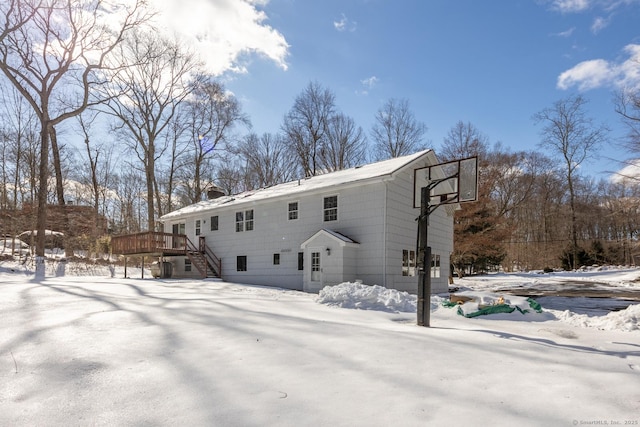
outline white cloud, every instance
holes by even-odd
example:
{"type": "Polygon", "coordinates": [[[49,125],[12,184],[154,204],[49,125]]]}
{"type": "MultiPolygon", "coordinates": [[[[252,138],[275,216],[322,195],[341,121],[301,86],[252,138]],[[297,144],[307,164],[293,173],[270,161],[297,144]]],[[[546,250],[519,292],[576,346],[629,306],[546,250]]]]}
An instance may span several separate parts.
{"type": "Polygon", "coordinates": [[[378,83],[379,79],[375,76],[371,76],[360,81],[363,87],[364,88],[356,92],[356,94],[361,95],[368,95],[370,90],[378,83]]]}
{"type": "Polygon", "coordinates": [[[344,31],[348,22],[348,20],[344,14],[342,14],[341,19],[338,21],[334,21],[333,26],[334,24],[334,28],[338,31],[344,31]]]}
{"type": "Polygon", "coordinates": [[[551,6],[552,9],[563,13],[572,13],[584,11],[590,7],[590,0],[553,0],[551,6]]]}
{"type": "Polygon", "coordinates": [[[628,55],[627,59],[618,63],[601,59],[590,60],[581,62],[572,68],[561,73],[557,82],[557,88],[565,90],[575,86],[582,90],[587,90],[605,86],[624,87],[640,87],[640,45],[632,44],[626,46],[624,50],[628,55]]]}
{"type": "Polygon", "coordinates": [[[366,87],[370,89],[371,88],[376,85],[379,80],[376,76],[371,76],[371,77],[361,80],[361,83],[366,87]]]}
{"type": "Polygon", "coordinates": [[[640,2],[640,0],[544,0],[544,4],[550,4],[551,11],[552,10],[563,13],[580,13],[592,8],[598,8],[608,12],[614,11],[619,8],[640,2]]]}
{"type": "Polygon", "coordinates": [[[248,55],[254,54],[267,58],[282,68],[287,69],[286,59],[288,54],[289,46],[282,34],[267,24],[268,17],[264,11],[259,9],[267,4],[269,0],[152,0],[152,4],[159,12],[156,18],[156,23],[158,27],[181,36],[195,49],[199,52],[209,72],[218,75],[226,71],[247,72],[242,60],[248,55]]]}
{"type": "Polygon", "coordinates": [[[611,20],[610,16],[609,18],[600,17],[596,17],[593,22],[591,28],[592,33],[597,34],[603,29],[609,26],[611,20]]]}
{"type": "Polygon", "coordinates": [[[560,74],[557,84],[558,88],[563,89],[568,89],[573,86],[577,86],[582,90],[586,90],[595,88],[601,86],[612,79],[614,72],[607,61],[599,59],[582,62],[570,69],[560,74]]]}
{"type": "Polygon", "coordinates": [[[575,27],[572,27],[562,32],[552,34],[559,37],[569,37],[574,33],[575,29],[575,27]]]}
{"type": "Polygon", "coordinates": [[[350,21],[344,13],[342,14],[341,15],[341,19],[333,22],[334,27],[337,31],[342,32],[347,31],[352,32],[356,31],[357,26],[357,22],[353,21],[350,21]]]}
{"type": "Polygon", "coordinates": [[[610,177],[610,180],[615,183],[638,183],[640,180],[640,159],[631,160],[628,165],[624,167],[610,177]]]}

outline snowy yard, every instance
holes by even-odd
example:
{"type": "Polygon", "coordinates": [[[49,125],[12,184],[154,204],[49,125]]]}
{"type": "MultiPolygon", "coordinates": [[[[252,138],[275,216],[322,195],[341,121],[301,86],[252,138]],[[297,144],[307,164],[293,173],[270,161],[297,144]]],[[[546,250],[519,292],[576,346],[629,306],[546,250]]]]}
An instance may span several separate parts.
{"type": "MultiPolygon", "coordinates": [[[[42,281],[0,262],[0,426],[112,425],[169,426],[382,426],[469,425],[567,426],[601,424],[640,425],[640,303],[618,312],[581,314],[562,310],[504,314],[466,318],[442,305],[443,297],[432,297],[431,328],[416,327],[415,296],[378,290],[367,294],[347,284],[319,295],[214,281],[169,280],[109,278],[109,272],[98,276],[47,275],[42,281]]],[[[540,275],[499,275],[455,281],[462,291],[489,293],[505,288],[547,286],[565,279],[559,274],[545,284],[540,275]]],[[[583,273],[580,279],[617,288],[639,290],[640,269],[583,273]]]]}

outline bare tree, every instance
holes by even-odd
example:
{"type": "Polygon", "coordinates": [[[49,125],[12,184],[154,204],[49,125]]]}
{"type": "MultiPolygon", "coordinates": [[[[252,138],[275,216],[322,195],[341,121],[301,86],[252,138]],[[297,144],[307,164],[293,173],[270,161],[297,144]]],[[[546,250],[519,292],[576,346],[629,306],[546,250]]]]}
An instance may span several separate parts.
{"type": "Polygon", "coordinates": [[[37,118],[33,110],[18,91],[13,87],[2,85],[0,91],[3,101],[0,116],[2,123],[3,149],[7,155],[3,161],[3,170],[7,170],[8,166],[12,165],[12,173],[7,174],[12,176],[12,181],[7,183],[6,189],[11,188],[11,195],[8,191],[4,194],[7,199],[4,203],[4,207],[18,208],[26,197],[31,203],[35,200],[24,193],[27,186],[22,183],[23,177],[29,178],[26,159],[33,158],[33,148],[37,146],[38,142],[35,134],[37,126],[37,118]]]}
{"type": "Polygon", "coordinates": [[[341,113],[338,113],[329,118],[326,136],[326,141],[321,150],[321,158],[322,168],[327,171],[335,171],[356,166],[365,162],[367,155],[367,142],[366,137],[361,127],[357,127],[353,119],[341,113]]]}
{"type": "Polygon", "coordinates": [[[449,131],[438,151],[438,155],[442,161],[446,161],[475,156],[483,157],[487,155],[489,148],[487,137],[481,133],[482,132],[469,122],[465,123],[458,121],[449,131]]]}
{"type": "Polygon", "coordinates": [[[142,225],[145,221],[146,213],[146,204],[144,198],[145,194],[144,173],[135,167],[137,166],[124,159],[122,163],[124,166],[114,180],[114,185],[118,199],[116,203],[116,213],[113,218],[112,229],[117,233],[132,233],[142,231],[142,225]]]}
{"type": "MultiPolygon", "coordinates": [[[[65,120],[78,115],[90,105],[90,95],[92,88],[103,82],[103,74],[99,72],[109,66],[109,57],[127,32],[145,20],[141,0],[130,7],[113,1],[79,2],[71,0],[52,0],[48,1],[26,0],[12,0],[0,3],[0,16],[4,17],[0,24],[0,70],[33,108],[40,122],[40,151],[36,254],[44,257],[44,251],[46,220],[48,167],[50,144],[50,138],[56,126],[65,120]]],[[[59,196],[59,203],[64,204],[64,198],[59,196]]]]}
{"type": "Polygon", "coordinates": [[[544,109],[534,115],[534,122],[542,125],[540,146],[548,149],[553,153],[559,155],[563,160],[566,181],[569,189],[571,220],[571,236],[573,256],[572,268],[577,268],[578,236],[577,223],[576,190],[575,185],[579,167],[589,159],[595,157],[597,148],[607,137],[608,129],[604,124],[595,127],[592,120],[585,115],[585,106],[587,102],[582,96],[578,95],[557,101],[552,107],[544,109]]]}
{"type": "Polygon", "coordinates": [[[130,34],[119,49],[119,55],[135,65],[119,71],[111,76],[111,83],[104,87],[108,100],[106,112],[115,118],[114,124],[116,132],[128,143],[130,148],[140,161],[145,174],[147,211],[147,224],[150,230],[155,229],[155,218],[162,215],[162,204],[156,176],[156,162],[167,148],[167,140],[161,137],[166,132],[180,106],[193,90],[192,79],[197,73],[199,64],[194,54],[188,51],[176,40],[170,40],[148,32],[137,31],[130,34]]]}
{"type": "Polygon", "coordinates": [[[615,110],[622,118],[624,122],[628,127],[627,142],[627,148],[632,152],[637,154],[640,153],[640,89],[625,88],[617,93],[615,101],[615,110]]]}
{"type": "Polygon", "coordinates": [[[295,154],[290,151],[282,135],[265,133],[261,136],[251,133],[245,137],[243,141],[239,144],[236,150],[241,159],[245,160],[246,168],[246,172],[254,188],[266,187],[278,184],[294,178],[295,164],[295,154]]]}
{"type": "Polygon", "coordinates": [[[377,112],[375,118],[376,121],[372,128],[371,133],[374,144],[374,151],[376,158],[380,160],[389,158],[393,158],[411,154],[426,148],[426,144],[423,143],[423,137],[427,130],[426,124],[416,119],[410,108],[408,99],[395,99],[391,98],[377,112]]]}
{"type": "Polygon", "coordinates": [[[321,150],[325,142],[329,121],[335,112],[335,96],[329,89],[323,88],[318,82],[311,82],[295,100],[294,105],[285,117],[282,128],[288,144],[297,155],[303,172],[305,176],[315,176],[319,171],[321,150]]]}
{"type": "Polygon", "coordinates": [[[249,120],[246,115],[242,113],[240,104],[234,96],[226,91],[223,85],[218,82],[211,76],[202,76],[194,82],[194,90],[185,105],[185,112],[184,117],[187,128],[186,136],[191,147],[187,150],[185,160],[189,167],[187,175],[192,177],[192,190],[189,195],[192,204],[200,201],[205,187],[211,183],[203,180],[207,164],[206,160],[214,157],[214,150],[221,144],[228,144],[234,141],[232,133],[235,126],[240,124],[249,125],[249,120]]]}
{"type": "Polygon", "coordinates": [[[187,170],[189,162],[184,154],[188,149],[189,145],[187,141],[188,137],[186,136],[188,127],[181,113],[177,112],[168,126],[165,135],[169,149],[169,158],[164,171],[164,178],[161,180],[165,187],[164,192],[166,197],[164,211],[169,212],[173,210],[174,204],[174,192],[178,186],[176,183],[180,176],[181,168],[187,170]],[[184,157],[184,162],[180,159],[184,157]]]}
{"type": "Polygon", "coordinates": [[[88,184],[91,189],[92,202],[95,211],[94,222],[94,229],[96,229],[98,223],[99,215],[105,212],[105,203],[110,182],[110,178],[114,173],[111,162],[113,151],[113,146],[109,144],[97,142],[92,142],[92,130],[99,113],[95,111],[86,110],[83,114],[77,116],[77,120],[83,140],[86,157],[86,161],[81,162],[86,166],[86,171],[81,179],[88,184]]]}

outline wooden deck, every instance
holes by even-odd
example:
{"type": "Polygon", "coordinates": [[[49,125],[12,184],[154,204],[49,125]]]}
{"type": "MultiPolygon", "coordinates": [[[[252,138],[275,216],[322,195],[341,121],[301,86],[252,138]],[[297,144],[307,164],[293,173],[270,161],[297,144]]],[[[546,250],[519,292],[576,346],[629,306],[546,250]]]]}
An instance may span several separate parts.
{"type": "Polygon", "coordinates": [[[182,256],[188,257],[199,272],[203,278],[210,277],[222,277],[221,265],[221,261],[206,244],[203,237],[200,240],[198,246],[194,245],[185,234],[175,234],[160,232],[142,232],[138,233],[118,236],[113,236],[111,240],[112,253],[116,255],[133,256],[152,256],[159,257],[182,256]]]}
{"type": "Polygon", "coordinates": [[[186,235],[160,232],[143,232],[127,235],[113,236],[111,240],[112,253],[117,255],[140,256],[173,256],[186,255],[188,246],[188,239],[186,235]]]}

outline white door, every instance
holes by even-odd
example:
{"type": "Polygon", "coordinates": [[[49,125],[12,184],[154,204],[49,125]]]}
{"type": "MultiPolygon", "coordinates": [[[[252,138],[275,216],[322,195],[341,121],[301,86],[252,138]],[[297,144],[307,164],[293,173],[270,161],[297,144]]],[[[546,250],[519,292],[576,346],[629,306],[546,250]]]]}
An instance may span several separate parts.
{"type": "Polygon", "coordinates": [[[318,289],[322,287],[322,252],[319,248],[311,249],[310,258],[310,282],[311,286],[318,289]]]}

